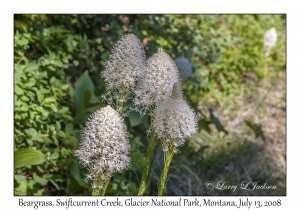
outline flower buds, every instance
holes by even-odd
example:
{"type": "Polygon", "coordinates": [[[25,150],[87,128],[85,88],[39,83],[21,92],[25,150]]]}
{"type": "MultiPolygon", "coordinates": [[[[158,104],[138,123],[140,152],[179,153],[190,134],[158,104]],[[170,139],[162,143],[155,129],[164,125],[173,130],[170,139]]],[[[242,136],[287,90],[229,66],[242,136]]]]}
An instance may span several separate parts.
{"type": "Polygon", "coordinates": [[[168,144],[172,141],[175,147],[176,152],[176,147],[184,143],[185,139],[192,136],[197,130],[197,119],[196,115],[186,102],[182,99],[178,83],[175,83],[173,89],[172,93],[172,97],[164,100],[158,104],[154,112],[153,126],[156,133],[158,137],[162,139],[163,150],[167,152],[168,144]]]}
{"type": "Polygon", "coordinates": [[[142,44],[138,38],[132,34],[124,36],[118,41],[113,49],[108,61],[105,64],[105,68],[101,75],[104,79],[106,83],[106,94],[102,97],[106,102],[112,106],[121,114],[127,116],[128,106],[127,102],[132,96],[137,83],[144,75],[144,71],[146,59],[144,49],[142,44]]]}
{"type": "Polygon", "coordinates": [[[174,83],[180,83],[180,79],[178,70],[175,63],[172,59],[168,54],[164,52],[162,48],[158,48],[158,52],[148,59],[146,63],[146,71],[144,77],[139,84],[135,92],[136,96],[134,101],[135,105],[140,106],[143,114],[150,110],[151,110],[155,107],[157,103],[171,96],[172,90],[174,83]]]}

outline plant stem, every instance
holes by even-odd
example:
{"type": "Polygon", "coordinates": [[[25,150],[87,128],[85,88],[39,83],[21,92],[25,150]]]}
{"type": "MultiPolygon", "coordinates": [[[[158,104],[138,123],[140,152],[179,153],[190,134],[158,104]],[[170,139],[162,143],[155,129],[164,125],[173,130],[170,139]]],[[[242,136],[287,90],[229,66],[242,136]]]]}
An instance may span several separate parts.
{"type": "Polygon", "coordinates": [[[153,149],[155,145],[155,132],[153,128],[151,128],[151,134],[147,150],[146,159],[146,161],[142,172],[142,176],[140,184],[140,186],[138,194],[140,197],[145,192],[146,188],[146,184],[147,184],[149,168],[151,161],[153,150],[153,149]]]}
{"type": "MultiPolygon", "coordinates": [[[[104,196],[108,185],[110,180],[110,178],[108,178],[104,183],[102,190],[98,188],[99,187],[93,189],[92,196],[98,196],[100,191],[101,191],[100,195],[104,196]]],[[[96,186],[100,186],[98,185],[100,184],[102,180],[101,177],[102,173],[99,173],[97,179],[94,181],[96,186]]]]}
{"type": "Polygon", "coordinates": [[[101,196],[104,196],[108,185],[110,181],[110,178],[108,178],[105,182],[102,190],[101,191],[101,196]]]}
{"type": "Polygon", "coordinates": [[[169,169],[170,163],[172,159],[174,150],[174,145],[172,140],[171,140],[168,146],[168,151],[163,155],[165,155],[164,162],[164,166],[163,171],[161,175],[160,183],[158,191],[158,195],[161,196],[163,195],[167,180],[167,174],[169,169]]]}
{"type": "MultiPolygon", "coordinates": [[[[99,185],[101,181],[101,177],[102,173],[99,173],[97,178],[94,182],[96,183],[93,185],[99,186],[99,185]]],[[[92,196],[98,196],[100,190],[97,186],[96,188],[94,188],[92,192],[92,196]]]]}
{"type": "Polygon", "coordinates": [[[151,161],[149,170],[148,175],[147,183],[149,183],[151,179],[151,176],[155,166],[155,161],[157,157],[157,156],[162,149],[161,148],[160,139],[157,139],[156,141],[156,145],[153,150],[153,156],[151,161]]]}
{"type": "Polygon", "coordinates": [[[125,94],[126,88],[124,84],[122,84],[122,88],[120,98],[122,100],[121,102],[117,101],[117,107],[121,108],[120,109],[119,113],[122,117],[122,115],[124,111],[123,108],[124,110],[123,106],[125,101],[125,96],[124,98],[125,94]]]}

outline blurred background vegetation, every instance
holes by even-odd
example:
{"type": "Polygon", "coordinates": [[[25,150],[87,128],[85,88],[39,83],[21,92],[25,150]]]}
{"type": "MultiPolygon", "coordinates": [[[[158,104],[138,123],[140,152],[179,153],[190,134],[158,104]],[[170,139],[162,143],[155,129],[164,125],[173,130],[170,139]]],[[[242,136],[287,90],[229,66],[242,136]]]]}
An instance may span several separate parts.
{"type": "MultiPolygon", "coordinates": [[[[78,147],[80,133],[90,113],[106,105],[100,100],[106,85],[100,75],[115,43],[124,34],[133,33],[140,39],[145,47],[147,58],[154,54],[159,46],[175,59],[183,53],[192,65],[193,75],[183,79],[184,96],[197,113],[199,121],[199,132],[186,142],[172,160],[165,195],[286,195],[286,117],[286,85],[285,81],[286,63],[285,57],[286,37],[286,15],[257,15],[153,15],[82,15],[18,15],[14,16],[14,144],[16,160],[22,159],[26,163],[14,167],[14,195],[91,195],[91,184],[84,182],[86,169],[79,164],[74,152],[78,147]],[[276,186],[276,190],[261,190],[247,191],[238,189],[233,193],[229,190],[206,189],[205,185],[206,181],[226,181],[226,185],[238,185],[244,181],[264,183],[276,186]],[[278,32],[278,40],[269,57],[264,57],[263,40],[264,33],[273,26],[278,32]],[[20,156],[21,148],[29,148],[38,151],[35,155],[41,158],[31,165],[26,164],[27,150],[20,156]]],[[[148,138],[146,132],[150,125],[148,116],[142,118],[133,111],[126,120],[130,137],[132,166],[121,174],[114,174],[107,190],[107,195],[137,195],[141,170],[144,161],[148,138]]],[[[157,145],[148,187],[145,195],[156,195],[163,162],[163,155],[160,144],[157,145]]]]}

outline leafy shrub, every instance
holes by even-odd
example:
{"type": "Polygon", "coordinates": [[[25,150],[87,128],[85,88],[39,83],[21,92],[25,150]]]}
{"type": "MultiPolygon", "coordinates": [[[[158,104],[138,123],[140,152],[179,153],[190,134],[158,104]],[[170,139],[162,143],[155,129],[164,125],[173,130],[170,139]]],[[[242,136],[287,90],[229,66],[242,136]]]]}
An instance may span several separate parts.
{"type": "Polygon", "coordinates": [[[29,33],[20,34],[16,30],[15,39],[15,84],[14,89],[15,95],[14,102],[15,106],[14,111],[14,127],[15,149],[27,147],[37,149],[48,155],[48,160],[46,164],[34,166],[28,166],[16,170],[17,174],[15,176],[16,184],[15,195],[33,195],[50,194],[56,191],[65,191],[67,187],[61,186],[72,162],[73,150],[76,148],[77,144],[72,122],[73,118],[70,109],[66,104],[66,100],[69,96],[70,86],[66,83],[63,69],[67,68],[58,55],[51,52],[47,54],[42,55],[37,59],[32,59],[27,57],[27,53],[30,49],[29,43],[35,43],[36,41],[29,33]],[[42,190],[39,185],[48,186],[42,190]]]}

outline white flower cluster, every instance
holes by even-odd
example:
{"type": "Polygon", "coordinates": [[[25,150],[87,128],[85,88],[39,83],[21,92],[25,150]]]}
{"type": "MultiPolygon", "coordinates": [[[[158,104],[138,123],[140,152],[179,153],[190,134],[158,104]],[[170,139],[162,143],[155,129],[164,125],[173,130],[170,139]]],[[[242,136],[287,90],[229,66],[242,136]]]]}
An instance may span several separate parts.
{"type": "Polygon", "coordinates": [[[107,93],[103,97],[106,102],[114,107],[119,111],[125,111],[126,107],[124,108],[126,102],[131,96],[136,86],[137,82],[140,78],[144,76],[144,69],[146,61],[145,52],[142,44],[138,38],[132,34],[128,34],[120,38],[114,47],[108,61],[105,64],[105,68],[101,75],[105,80],[107,89],[107,93]]]}
{"type": "Polygon", "coordinates": [[[112,176],[112,173],[121,171],[130,166],[130,159],[128,156],[130,148],[126,126],[123,119],[121,117],[116,111],[109,106],[100,109],[93,113],[86,123],[85,127],[81,134],[81,141],[78,150],[75,151],[75,155],[79,158],[81,164],[88,167],[89,173],[87,176],[86,181],[90,180],[94,180],[93,188],[102,188],[103,183],[112,176]],[[102,175],[101,180],[98,186],[95,185],[95,181],[100,173],[102,175]]]}
{"type": "Polygon", "coordinates": [[[177,66],[180,73],[180,75],[182,79],[183,80],[187,78],[187,77],[191,77],[193,73],[192,69],[192,65],[191,64],[184,56],[183,54],[182,57],[176,59],[175,62],[177,66]]]}
{"type": "Polygon", "coordinates": [[[270,53],[272,48],[274,47],[277,41],[277,33],[275,28],[274,27],[270,29],[265,33],[264,38],[264,43],[265,55],[266,57],[269,56],[270,53]]]}
{"type": "Polygon", "coordinates": [[[195,113],[186,102],[184,99],[182,99],[180,87],[178,83],[175,83],[173,89],[171,98],[166,99],[159,103],[154,112],[153,126],[158,137],[162,139],[162,146],[164,151],[166,152],[170,143],[174,143],[174,152],[176,152],[178,146],[184,143],[185,139],[192,136],[197,130],[197,118],[195,113]]]}
{"type": "Polygon", "coordinates": [[[144,114],[150,111],[150,116],[157,103],[171,96],[172,90],[174,83],[180,83],[180,78],[178,70],[175,63],[172,59],[168,54],[164,52],[162,48],[158,48],[158,52],[148,59],[146,63],[146,70],[145,75],[140,82],[137,87],[135,91],[135,98],[134,102],[136,106],[138,106],[141,114],[144,114]]]}

